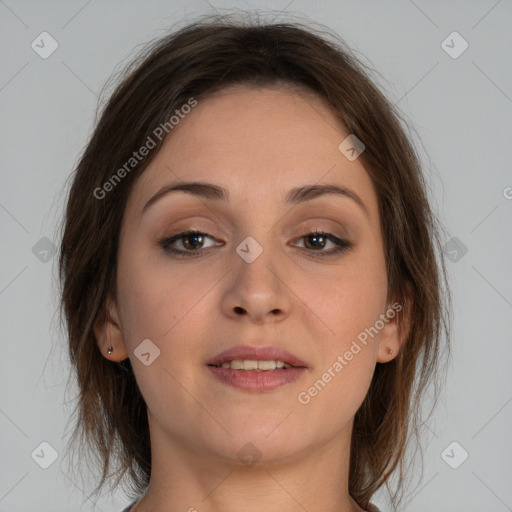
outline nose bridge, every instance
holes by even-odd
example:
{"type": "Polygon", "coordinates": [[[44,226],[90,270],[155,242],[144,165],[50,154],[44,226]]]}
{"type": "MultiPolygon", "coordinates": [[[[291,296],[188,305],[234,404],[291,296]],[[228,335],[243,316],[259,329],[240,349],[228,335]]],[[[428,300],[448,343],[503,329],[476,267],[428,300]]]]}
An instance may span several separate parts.
{"type": "Polygon", "coordinates": [[[254,236],[247,236],[236,248],[236,256],[233,266],[233,277],[229,292],[225,295],[224,305],[227,309],[228,314],[235,312],[247,314],[255,319],[261,320],[270,314],[285,313],[288,309],[288,301],[282,279],[279,275],[279,250],[271,240],[272,233],[262,229],[254,236]]]}
{"type": "Polygon", "coordinates": [[[236,278],[239,286],[245,286],[250,285],[255,292],[258,288],[267,293],[271,290],[276,293],[276,255],[271,246],[270,237],[269,233],[262,232],[258,235],[258,239],[252,236],[247,236],[236,248],[236,253],[240,260],[235,265],[236,278]]]}

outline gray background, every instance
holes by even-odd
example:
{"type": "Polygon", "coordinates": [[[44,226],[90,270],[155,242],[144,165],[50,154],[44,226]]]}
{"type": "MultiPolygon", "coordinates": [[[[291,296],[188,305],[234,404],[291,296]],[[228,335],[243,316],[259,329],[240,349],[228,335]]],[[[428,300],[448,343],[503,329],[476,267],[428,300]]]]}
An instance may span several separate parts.
{"type": "MultiPolygon", "coordinates": [[[[453,355],[446,386],[428,433],[423,478],[407,499],[407,512],[456,511],[512,511],[512,446],[510,440],[512,417],[512,282],[510,268],[512,257],[512,176],[510,165],[512,131],[511,0],[431,2],[424,0],[309,2],[302,0],[266,2],[179,1],[54,1],[0,0],[0,45],[1,168],[0,213],[1,238],[0,305],[2,333],[0,420],[1,434],[0,511],[66,511],[75,510],[120,511],[127,502],[122,493],[104,496],[95,503],[88,497],[90,490],[68,473],[63,454],[73,394],[64,395],[68,372],[65,343],[57,328],[54,257],[51,242],[58,243],[56,228],[63,204],[63,186],[91,132],[99,91],[118,64],[131,56],[138,45],[160,35],[179,20],[232,7],[273,12],[267,17],[286,20],[287,13],[309,17],[335,30],[381,74],[380,85],[415,126],[436,210],[450,237],[456,237],[468,250],[452,247],[448,264],[454,297],[453,355]],[[60,46],[51,56],[44,60],[30,46],[43,30],[49,32],[60,46]],[[452,58],[440,44],[455,30],[470,44],[458,58],[452,58]],[[46,440],[60,455],[48,469],[42,469],[35,461],[49,460],[49,450],[39,446],[46,440]],[[456,469],[463,457],[464,449],[470,456],[456,469]]],[[[447,38],[453,54],[462,48],[460,40],[447,38]]],[[[384,494],[374,501],[389,511],[384,494]]]]}

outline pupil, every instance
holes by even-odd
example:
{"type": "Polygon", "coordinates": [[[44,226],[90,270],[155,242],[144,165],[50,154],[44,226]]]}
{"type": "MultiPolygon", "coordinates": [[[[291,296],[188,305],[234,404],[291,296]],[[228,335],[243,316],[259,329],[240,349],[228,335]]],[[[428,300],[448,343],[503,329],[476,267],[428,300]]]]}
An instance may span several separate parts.
{"type": "Polygon", "coordinates": [[[190,249],[194,249],[196,244],[201,244],[202,242],[202,236],[198,234],[190,234],[185,236],[185,244],[184,242],[185,247],[189,248],[190,249]],[[192,239],[195,240],[191,243],[187,242],[192,239]]]}
{"type": "Polygon", "coordinates": [[[305,239],[309,240],[313,240],[313,242],[308,244],[314,247],[319,247],[323,248],[325,244],[325,241],[319,243],[319,240],[323,240],[324,239],[323,235],[310,235],[305,239]]]}

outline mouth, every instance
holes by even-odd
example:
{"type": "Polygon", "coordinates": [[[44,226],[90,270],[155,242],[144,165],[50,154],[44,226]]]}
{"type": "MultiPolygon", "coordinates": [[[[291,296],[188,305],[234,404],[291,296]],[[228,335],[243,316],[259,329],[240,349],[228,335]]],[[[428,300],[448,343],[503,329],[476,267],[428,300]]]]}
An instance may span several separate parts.
{"type": "Polygon", "coordinates": [[[246,347],[236,347],[223,352],[207,362],[207,367],[214,376],[224,384],[249,392],[267,392],[289,383],[294,382],[305,373],[308,367],[301,359],[286,351],[277,347],[246,347]]]}
{"type": "Polygon", "coordinates": [[[207,366],[212,366],[228,368],[230,367],[237,370],[242,370],[253,371],[258,369],[264,371],[286,368],[297,367],[302,367],[307,368],[306,363],[298,357],[284,349],[276,346],[247,346],[237,346],[226,350],[218,354],[206,362],[207,366]]]}
{"type": "Polygon", "coordinates": [[[208,365],[210,366],[214,366],[218,368],[230,368],[235,370],[263,372],[264,371],[272,371],[276,369],[281,369],[285,370],[296,367],[280,360],[249,360],[235,359],[230,361],[226,361],[217,365],[208,365]]]}

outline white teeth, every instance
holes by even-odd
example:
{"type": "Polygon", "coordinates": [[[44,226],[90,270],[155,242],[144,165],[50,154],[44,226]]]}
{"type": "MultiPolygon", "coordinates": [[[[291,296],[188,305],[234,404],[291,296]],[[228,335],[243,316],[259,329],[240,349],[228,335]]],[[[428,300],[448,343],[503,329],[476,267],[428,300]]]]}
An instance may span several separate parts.
{"type": "Polygon", "coordinates": [[[275,369],[277,365],[276,361],[272,360],[268,361],[259,361],[258,364],[258,368],[261,370],[273,370],[275,369]]]}
{"type": "Polygon", "coordinates": [[[252,360],[234,360],[230,361],[227,361],[219,365],[223,368],[230,368],[238,370],[255,371],[267,371],[277,369],[287,368],[291,368],[291,365],[278,360],[264,360],[260,361],[252,360]]]}
{"type": "Polygon", "coordinates": [[[254,360],[244,360],[243,363],[243,369],[246,370],[254,370],[258,369],[258,361],[254,360]]]}

